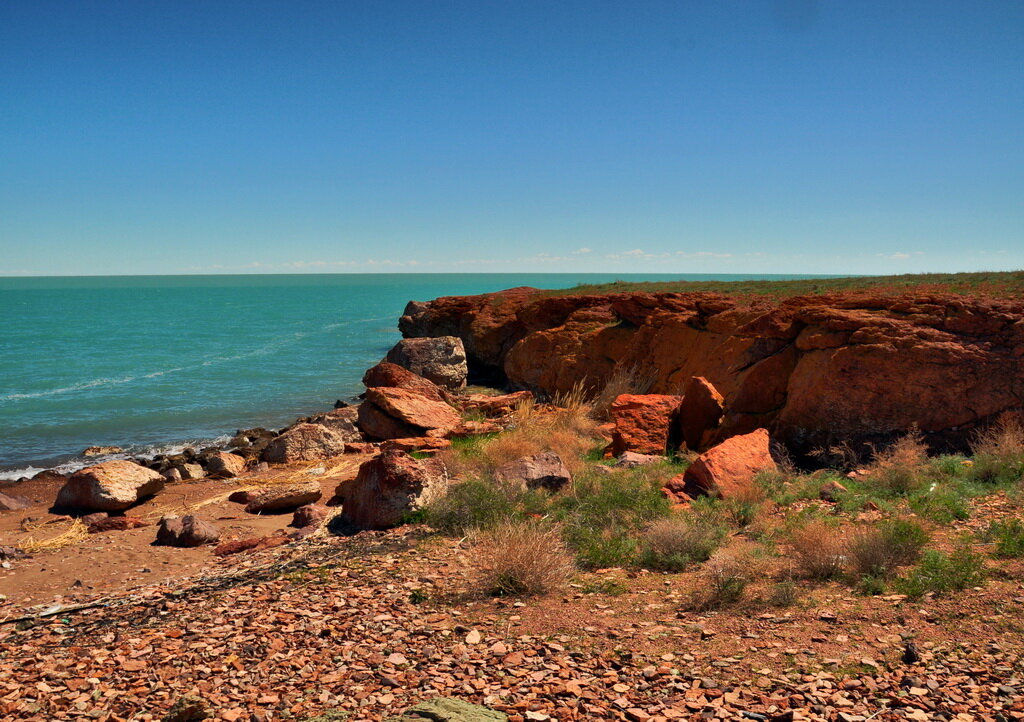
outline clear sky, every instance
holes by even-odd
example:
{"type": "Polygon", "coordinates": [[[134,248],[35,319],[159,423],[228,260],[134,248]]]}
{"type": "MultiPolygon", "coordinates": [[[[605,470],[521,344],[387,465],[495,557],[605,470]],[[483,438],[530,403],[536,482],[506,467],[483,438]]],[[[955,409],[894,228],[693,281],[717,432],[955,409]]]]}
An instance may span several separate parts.
{"type": "Polygon", "coordinates": [[[1024,2],[727,1],[701,2],[364,1],[350,2],[3,0],[0,4],[0,274],[423,271],[539,271],[875,273],[1024,268],[1024,2]]]}

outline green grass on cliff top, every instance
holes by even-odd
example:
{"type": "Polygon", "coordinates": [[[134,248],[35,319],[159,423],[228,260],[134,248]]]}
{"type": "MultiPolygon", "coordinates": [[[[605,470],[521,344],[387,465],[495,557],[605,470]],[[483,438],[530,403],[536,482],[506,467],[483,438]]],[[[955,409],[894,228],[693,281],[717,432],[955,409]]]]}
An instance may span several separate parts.
{"type": "Polygon", "coordinates": [[[1024,296],[1024,271],[984,272],[945,274],[917,274],[784,280],[718,281],[617,282],[589,285],[583,284],[569,289],[546,291],[550,295],[604,294],[627,292],[716,292],[733,295],[754,295],[775,297],[852,292],[868,292],[886,294],[895,294],[911,291],[999,297],[1003,298],[1024,296]]]}

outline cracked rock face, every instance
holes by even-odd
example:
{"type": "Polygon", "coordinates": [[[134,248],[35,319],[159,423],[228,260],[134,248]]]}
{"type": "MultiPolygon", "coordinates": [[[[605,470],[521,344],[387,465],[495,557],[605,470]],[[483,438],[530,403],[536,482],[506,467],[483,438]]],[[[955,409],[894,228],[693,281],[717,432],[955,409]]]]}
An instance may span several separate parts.
{"type": "Polygon", "coordinates": [[[1024,302],[921,292],[886,295],[851,293],[786,298],[732,297],[716,293],[640,293],[546,296],[533,289],[514,289],[496,294],[443,298],[408,308],[399,325],[406,336],[459,335],[475,370],[503,375],[510,385],[549,395],[568,392],[579,382],[596,388],[617,368],[650,368],[656,373],[650,394],[677,393],[692,377],[702,377],[722,395],[726,412],[720,427],[696,443],[704,449],[732,436],[764,428],[798,455],[842,442],[867,446],[918,427],[935,447],[957,449],[967,444],[972,428],[1024,407],[1024,302]]]}

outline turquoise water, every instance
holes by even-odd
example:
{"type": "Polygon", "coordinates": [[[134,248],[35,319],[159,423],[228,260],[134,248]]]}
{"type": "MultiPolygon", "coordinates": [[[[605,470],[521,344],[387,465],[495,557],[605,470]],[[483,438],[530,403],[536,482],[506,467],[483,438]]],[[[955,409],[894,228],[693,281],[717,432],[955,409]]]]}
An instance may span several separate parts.
{"type": "Polygon", "coordinates": [[[0,278],[0,477],[15,478],[31,469],[71,462],[88,445],[117,445],[141,454],[221,437],[239,428],[261,425],[273,428],[362,392],[360,376],[398,340],[397,321],[407,301],[491,291],[522,285],[555,288],[615,280],[738,279],[752,276],[586,274],[355,274],[343,275],[203,276],[40,278],[0,278]]]}

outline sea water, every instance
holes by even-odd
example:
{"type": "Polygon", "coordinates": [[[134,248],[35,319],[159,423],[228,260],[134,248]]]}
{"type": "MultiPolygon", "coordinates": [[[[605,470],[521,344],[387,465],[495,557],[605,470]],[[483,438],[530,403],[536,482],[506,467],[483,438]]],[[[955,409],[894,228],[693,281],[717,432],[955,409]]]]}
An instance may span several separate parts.
{"type": "Polygon", "coordinates": [[[331,408],[336,399],[350,399],[361,392],[361,375],[401,338],[396,324],[407,301],[494,291],[515,286],[558,288],[617,280],[741,280],[768,276],[584,274],[327,274],[323,275],[268,275],[0,278],[0,478],[16,478],[50,466],[74,468],[82,463],[80,452],[90,445],[116,445],[133,454],[151,454],[225,438],[237,429],[255,426],[279,427],[299,416],[331,408]]]}

